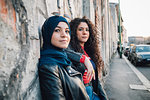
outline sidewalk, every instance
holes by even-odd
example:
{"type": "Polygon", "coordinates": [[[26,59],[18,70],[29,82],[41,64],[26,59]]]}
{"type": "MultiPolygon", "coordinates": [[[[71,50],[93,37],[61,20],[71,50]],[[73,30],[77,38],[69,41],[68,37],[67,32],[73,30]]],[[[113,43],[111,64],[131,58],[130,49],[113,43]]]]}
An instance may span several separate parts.
{"type": "Polygon", "coordinates": [[[119,55],[116,54],[112,60],[109,70],[110,70],[109,75],[106,77],[104,88],[106,92],[109,99],[110,100],[150,100],[150,92],[149,92],[145,90],[134,90],[129,87],[130,84],[141,85],[143,84],[139,79],[137,76],[132,70],[127,63],[127,62],[124,57],[121,59],[120,60],[119,55]]]}

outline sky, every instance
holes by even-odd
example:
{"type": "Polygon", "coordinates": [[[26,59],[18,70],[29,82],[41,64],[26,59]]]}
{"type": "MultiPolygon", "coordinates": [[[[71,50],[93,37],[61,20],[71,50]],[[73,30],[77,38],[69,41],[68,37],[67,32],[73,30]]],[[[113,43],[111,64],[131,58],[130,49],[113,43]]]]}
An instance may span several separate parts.
{"type": "MultiPolygon", "coordinates": [[[[127,31],[127,35],[130,36],[143,36],[145,37],[150,36],[150,0],[120,0],[120,8],[122,17],[124,22],[123,23],[123,24],[127,31]]],[[[109,2],[114,2],[118,3],[118,0],[109,0],[109,2]]]]}

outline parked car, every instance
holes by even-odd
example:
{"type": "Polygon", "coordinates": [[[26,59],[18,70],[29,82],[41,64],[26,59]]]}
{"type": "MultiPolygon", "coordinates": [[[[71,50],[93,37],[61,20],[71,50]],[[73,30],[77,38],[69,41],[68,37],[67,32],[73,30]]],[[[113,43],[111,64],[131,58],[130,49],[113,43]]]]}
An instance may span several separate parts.
{"type": "Polygon", "coordinates": [[[128,46],[126,47],[125,47],[124,51],[124,55],[128,57],[129,53],[129,46],[128,46]]]}
{"type": "Polygon", "coordinates": [[[135,66],[145,64],[150,63],[150,45],[137,45],[133,46],[131,54],[131,61],[135,66]]]}

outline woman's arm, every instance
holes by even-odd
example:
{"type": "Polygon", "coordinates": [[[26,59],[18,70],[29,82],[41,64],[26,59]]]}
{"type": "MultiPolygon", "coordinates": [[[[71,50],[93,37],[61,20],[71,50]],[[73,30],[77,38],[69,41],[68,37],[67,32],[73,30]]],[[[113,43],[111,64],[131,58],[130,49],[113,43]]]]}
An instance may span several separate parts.
{"type": "Polygon", "coordinates": [[[82,63],[86,66],[87,70],[87,74],[88,80],[90,77],[90,81],[92,78],[95,79],[95,74],[93,70],[94,70],[92,65],[89,59],[87,58],[89,57],[87,57],[81,53],[76,52],[72,50],[69,48],[65,49],[65,50],[69,59],[71,59],[71,60],[76,62],[77,63],[82,63]]]}
{"type": "Polygon", "coordinates": [[[68,49],[65,49],[65,51],[67,54],[68,58],[72,60],[73,61],[80,63],[80,59],[81,59],[83,54],[81,53],[76,52],[70,49],[71,48],[66,48],[68,49]]]}
{"type": "Polygon", "coordinates": [[[62,84],[61,82],[62,82],[59,76],[59,72],[57,66],[53,66],[45,65],[44,66],[40,66],[38,70],[39,74],[40,85],[42,97],[42,100],[65,100],[65,96],[64,96],[62,84]]]}

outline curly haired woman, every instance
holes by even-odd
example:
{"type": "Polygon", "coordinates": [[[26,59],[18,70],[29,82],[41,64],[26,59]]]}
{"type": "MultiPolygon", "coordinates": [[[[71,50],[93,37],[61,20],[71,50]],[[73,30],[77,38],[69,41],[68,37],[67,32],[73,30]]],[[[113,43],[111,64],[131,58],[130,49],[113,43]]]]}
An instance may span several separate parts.
{"type": "MultiPolygon", "coordinates": [[[[90,98],[90,100],[107,100],[107,96],[106,96],[105,92],[102,87],[98,77],[100,74],[101,67],[103,63],[101,57],[100,58],[100,53],[98,45],[98,39],[97,34],[94,28],[94,26],[88,18],[87,20],[84,16],[83,18],[76,18],[70,22],[71,34],[70,48],[74,50],[76,52],[82,53],[88,57],[92,64],[95,71],[95,78],[97,79],[90,81],[91,80],[87,78],[87,71],[85,68],[84,73],[82,72],[81,71],[79,67],[78,68],[76,67],[76,71],[77,70],[82,73],[83,73],[83,78],[84,84],[86,87],[87,92],[90,98]]],[[[81,66],[79,65],[86,67],[82,64],[77,64],[77,63],[72,61],[75,66],[81,66]]]]}

